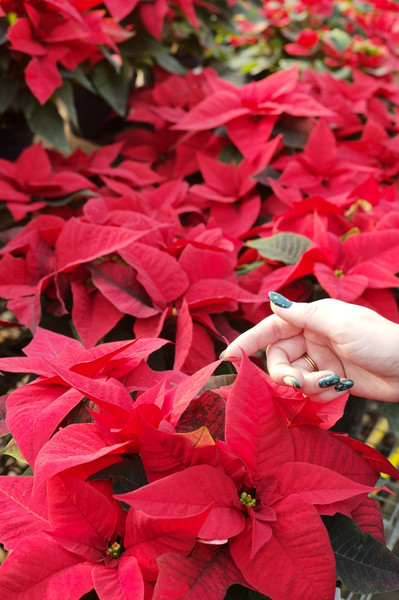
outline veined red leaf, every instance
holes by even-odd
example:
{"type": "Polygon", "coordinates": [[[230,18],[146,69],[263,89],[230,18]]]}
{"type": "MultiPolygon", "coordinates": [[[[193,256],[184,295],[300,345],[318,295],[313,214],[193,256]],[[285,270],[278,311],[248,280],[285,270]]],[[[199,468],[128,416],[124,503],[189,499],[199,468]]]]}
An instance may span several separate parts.
{"type": "Polygon", "coordinates": [[[0,523],[0,539],[2,543],[7,550],[12,550],[20,541],[28,536],[49,528],[50,524],[47,515],[47,507],[42,498],[32,498],[33,477],[16,477],[2,476],[0,479],[0,509],[2,516],[0,523]]]}
{"type": "Polygon", "coordinates": [[[254,480],[254,484],[276,472],[284,463],[294,460],[294,447],[287,426],[272,397],[271,392],[261,371],[249,360],[247,356],[243,355],[238,375],[233,385],[228,398],[226,408],[226,444],[236,456],[241,457],[247,466],[254,480]]]}
{"type": "Polygon", "coordinates": [[[0,571],[0,586],[3,593],[14,600],[42,600],[53,596],[55,590],[68,590],[68,600],[78,600],[93,588],[91,573],[93,566],[90,562],[81,562],[80,557],[63,549],[47,535],[43,534],[26,537],[11,553],[3,564],[0,571]]]}
{"type": "Polygon", "coordinates": [[[95,565],[92,571],[92,576],[95,589],[98,595],[101,600],[144,600],[144,583],[142,574],[136,559],[132,556],[127,556],[125,552],[118,560],[116,568],[108,567],[104,565],[95,565]]]}
{"type": "Polygon", "coordinates": [[[315,508],[298,496],[293,495],[274,505],[277,515],[277,521],[270,522],[273,532],[271,539],[251,558],[251,535],[247,531],[230,541],[231,556],[249,583],[260,592],[276,600],[298,600],[304,598],[308,600],[329,600],[333,597],[336,583],[335,561],[327,531],[315,508]]]}
{"type": "Polygon", "coordinates": [[[245,523],[245,516],[233,505],[239,498],[236,487],[230,478],[226,476],[223,470],[204,465],[199,465],[160,479],[130,493],[114,497],[154,517],[160,517],[167,514],[171,517],[185,517],[192,516],[206,509],[212,505],[212,510],[200,531],[200,537],[208,539],[224,539],[238,534],[243,530],[245,523]]]}
{"type": "Polygon", "coordinates": [[[166,598],[170,600],[204,600],[204,589],[206,589],[206,596],[208,600],[223,600],[228,588],[235,583],[245,584],[246,583],[241,573],[234,563],[225,547],[211,547],[198,544],[189,558],[173,553],[162,555],[158,561],[160,571],[153,595],[153,600],[162,600],[166,598]]]}

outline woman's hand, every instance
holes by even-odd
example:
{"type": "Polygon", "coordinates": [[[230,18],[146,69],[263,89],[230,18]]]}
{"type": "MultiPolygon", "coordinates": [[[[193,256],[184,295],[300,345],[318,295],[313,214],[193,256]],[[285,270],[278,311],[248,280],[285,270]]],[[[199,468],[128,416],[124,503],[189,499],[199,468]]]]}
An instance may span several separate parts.
{"type": "Polygon", "coordinates": [[[270,292],[271,307],[274,313],[238,337],[220,356],[225,360],[240,361],[241,349],[248,355],[267,345],[267,365],[270,376],[276,383],[290,385],[315,400],[327,402],[336,398],[350,389],[356,395],[391,402],[399,402],[399,325],[386,319],[370,309],[332,299],[319,300],[312,303],[293,303],[277,293],[270,292]],[[303,358],[304,354],[310,357],[310,361],[303,358]]]}

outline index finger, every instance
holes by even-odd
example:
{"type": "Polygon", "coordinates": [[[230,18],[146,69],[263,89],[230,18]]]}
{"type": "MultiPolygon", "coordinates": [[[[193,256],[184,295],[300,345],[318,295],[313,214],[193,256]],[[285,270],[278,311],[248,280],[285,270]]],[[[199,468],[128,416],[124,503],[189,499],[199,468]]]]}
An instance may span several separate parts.
{"type": "Polygon", "coordinates": [[[220,358],[224,360],[232,360],[230,361],[240,360],[241,356],[241,349],[248,355],[252,354],[261,348],[285,339],[295,336],[303,329],[282,319],[278,316],[274,314],[265,318],[256,325],[239,336],[221,353],[220,358]]]}

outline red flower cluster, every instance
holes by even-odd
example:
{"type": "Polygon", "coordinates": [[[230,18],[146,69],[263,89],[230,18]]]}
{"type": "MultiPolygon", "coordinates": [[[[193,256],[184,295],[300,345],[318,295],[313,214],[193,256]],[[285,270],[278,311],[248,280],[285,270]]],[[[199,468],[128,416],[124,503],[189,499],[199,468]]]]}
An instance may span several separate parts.
{"type": "MultiPolygon", "coordinates": [[[[0,160],[0,197],[14,224],[0,233],[0,294],[18,322],[33,333],[24,357],[0,359],[0,370],[35,374],[38,378],[10,393],[0,431],[10,433],[32,472],[21,478],[0,477],[0,541],[12,552],[0,569],[0,587],[15,600],[51,600],[60,588],[73,600],[95,589],[101,600],[223,599],[228,587],[237,583],[275,599],[331,600],[336,577],[334,556],[323,518],[339,513],[356,521],[363,530],[382,540],[381,511],[368,496],[382,471],[395,478],[399,474],[376,452],[328,430],[342,414],[346,395],[327,406],[312,403],[291,389],[276,387],[262,370],[245,357],[234,382],[223,374],[220,386],[208,380],[221,363],[214,358],[237,334],[270,313],[267,291],[279,290],[292,299],[311,300],[322,295],[367,306],[399,322],[396,288],[399,269],[398,122],[399,96],[393,75],[383,70],[374,77],[352,66],[350,81],[295,65],[258,80],[235,86],[208,67],[179,76],[155,68],[153,83],[131,92],[125,130],[109,143],[87,154],[80,150],[67,157],[37,144],[25,150],[15,162],[0,160]],[[71,337],[52,332],[60,323],[71,337]]],[[[18,15],[8,37],[15,51],[29,54],[28,83],[43,102],[59,84],[59,68],[73,69],[82,60],[97,61],[99,45],[114,53],[124,31],[108,19],[96,0],[19,0],[0,3],[4,10],[18,15]]],[[[133,10],[155,11],[154,27],[164,22],[171,5],[159,2],[104,2],[116,21],[133,10]]],[[[322,38],[309,26],[290,42],[311,54],[322,38]]],[[[264,4],[274,28],[290,24],[288,9],[264,4]]],[[[368,30],[386,28],[386,48],[394,43],[391,27],[365,14],[368,30]]],[[[194,2],[177,3],[195,26],[194,2]]],[[[319,2],[319,19],[329,19],[331,2],[319,2]]],[[[301,1],[302,10],[313,11],[314,3],[301,1]]],[[[380,16],[386,8],[376,2],[380,16]]]]}
{"type": "Polygon", "coordinates": [[[195,597],[223,599],[228,587],[236,582],[280,600],[288,597],[330,600],[336,581],[334,554],[321,515],[344,514],[356,520],[362,529],[383,540],[382,518],[377,504],[367,497],[382,471],[394,477],[399,475],[386,459],[359,443],[354,449],[347,438],[329,434],[317,409],[324,405],[312,404],[293,390],[291,399],[281,395],[284,389],[272,384],[267,375],[245,357],[234,385],[198,394],[218,363],[212,363],[189,378],[177,372],[153,372],[146,363],[147,356],[165,341],[144,339],[122,343],[104,344],[88,352],[75,341],[41,329],[26,350],[27,358],[0,360],[1,369],[30,371],[40,375],[34,382],[11,393],[7,405],[7,423],[35,475],[18,478],[0,477],[1,540],[12,552],[0,569],[0,584],[15,600],[52,598],[56,589],[64,589],[70,598],[77,600],[94,588],[103,600],[125,597],[134,599],[188,598],[188,589],[197,589],[195,597]]]}

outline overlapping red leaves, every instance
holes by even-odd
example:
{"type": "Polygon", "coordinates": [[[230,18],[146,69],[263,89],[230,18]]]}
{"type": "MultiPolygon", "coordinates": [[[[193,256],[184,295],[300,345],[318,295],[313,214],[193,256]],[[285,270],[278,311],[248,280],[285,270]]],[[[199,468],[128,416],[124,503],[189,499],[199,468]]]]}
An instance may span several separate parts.
{"type": "MultiPolygon", "coordinates": [[[[10,393],[1,432],[9,431],[32,472],[21,478],[0,477],[0,541],[12,552],[0,569],[0,588],[15,600],[50,600],[59,588],[77,600],[94,588],[101,600],[224,599],[227,588],[236,582],[275,599],[331,600],[336,578],[333,551],[321,517],[341,513],[357,521],[363,531],[383,539],[380,509],[368,496],[382,471],[396,478],[397,472],[380,455],[328,430],[343,413],[346,396],[326,405],[312,403],[293,390],[276,386],[259,366],[244,357],[237,376],[228,377],[216,357],[229,341],[269,313],[267,293],[274,289],[301,301],[327,296],[371,307],[397,323],[399,314],[395,293],[399,269],[398,124],[399,94],[389,71],[374,77],[353,67],[351,80],[295,66],[240,86],[223,79],[211,68],[176,76],[156,68],[153,85],[135,89],[128,101],[127,129],[111,142],[88,154],[80,150],[66,157],[37,143],[24,151],[16,162],[0,161],[0,198],[14,223],[1,232],[0,294],[18,322],[33,334],[23,357],[0,358],[0,371],[34,374],[34,380],[10,393]],[[218,385],[210,379],[216,368],[225,373],[218,385]]],[[[43,103],[60,83],[59,68],[74,69],[82,60],[97,61],[98,45],[117,51],[98,2],[30,1],[0,3],[18,16],[8,38],[13,50],[31,57],[25,76],[32,91],[43,103]]],[[[116,21],[137,8],[146,27],[157,37],[170,8],[169,2],[104,2],[116,21]]],[[[290,24],[289,12],[265,2],[267,16],[276,28],[290,24]]],[[[292,42],[294,52],[309,51],[321,41],[306,31],[292,42]]],[[[194,1],[177,3],[192,25],[197,26],[194,1]]],[[[330,3],[316,2],[321,15],[328,18],[330,3]]],[[[377,26],[370,15],[367,27],[377,26]]]]}

